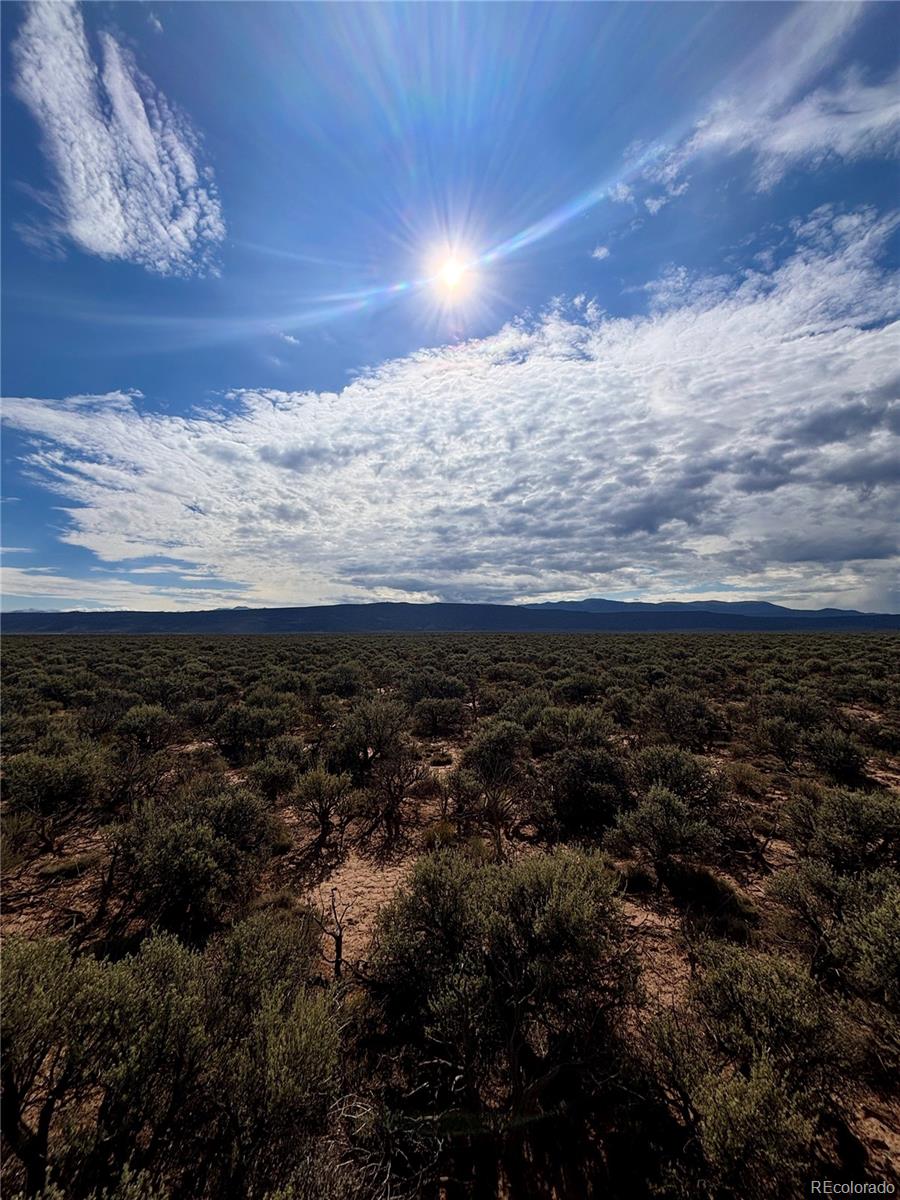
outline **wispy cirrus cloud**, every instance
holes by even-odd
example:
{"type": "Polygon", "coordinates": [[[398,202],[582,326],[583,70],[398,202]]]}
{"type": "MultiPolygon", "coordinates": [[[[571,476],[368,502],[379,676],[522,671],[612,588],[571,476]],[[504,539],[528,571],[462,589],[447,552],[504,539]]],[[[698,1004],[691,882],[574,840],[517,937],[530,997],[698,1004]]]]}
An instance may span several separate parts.
{"type": "Polygon", "coordinates": [[[704,152],[740,153],[749,151],[754,157],[754,182],[762,191],[773,187],[789,169],[800,166],[810,170],[831,159],[848,161],[896,154],[900,145],[900,74],[878,83],[867,83],[857,71],[849,71],[835,86],[817,88],[783,109],[761,105],[748,110],[735,100],[723,101],[699,126],[675,158],[679,165],[704,152]]]}
{"type": "Polygon", "coordinates": [[[94,60],[79,7],[68,0],[37,0],[28,7],[13,50],[15,92],[29,108],[41,128],[44,149],[57,183],[48,223],[24,231],[27,240],[69,241],[90,254],[132,262],[161,274],[188,274],[209,268],[214,247],[224,237],[225,227],[211,170],[202,165],[198,138],[188,123],[137,66],[131,54],[108,33],[100,33],[100,61],[94,60]]]}
{"type": "Polygon", "coordinates": [[[756,190],[769,190],[792,168],[815,169],[830,161],[850,162],[865,158],[892,157],[900,153],[900,74],[872,81],[854,66],[826,81],[825,76],[866,13],[866,4],[835,3],[826,5],[798,4],[762,46],[754,50],[681,140],[671,145],[635,146],[630,153],[635,159],[648,158],[650,162],[635,174],[632,190],[651,189],[643,203],[652,216],[689,188],[688,167],[703,156],[748,154],[752,156],[751,183],[756,190]]]}
{"type": "MultiPolygon", "coordinates": [[[[649,316],[611,320],[589,305],[556,306],[534,322],[514,322],[491,336],[389,362],[336,393],[244,391],[186,417],[148,411],[140,397],[123,392],[71,401],[17,398],[5,402],[5,417],[31,441],[25,470],[64,499],[69,527],[63,538],[126,574],[129,559],[176,558],[228,586],[229,603],[289,603],[381,598],[517,600],[637,591],[652,596],[725,594],[730,589],[798,603],[897,609],[900,418],[895,278],[880,262],[898,217],[822,209],[772,235],[793,248],[777,266],[704,280],[676,272],[656,286],[649,316]]],[[[20,571],[7,594],[36,595],[39,578],[20,571]]],[[[91,596],[123,594],[113,578],[92,583],[91,596]]],[[[179,588],[169,580],[163,599],[176,608],[179,588]]],[[[197,592],[184,590],[185,605],[197,604],[197,592]]]]}

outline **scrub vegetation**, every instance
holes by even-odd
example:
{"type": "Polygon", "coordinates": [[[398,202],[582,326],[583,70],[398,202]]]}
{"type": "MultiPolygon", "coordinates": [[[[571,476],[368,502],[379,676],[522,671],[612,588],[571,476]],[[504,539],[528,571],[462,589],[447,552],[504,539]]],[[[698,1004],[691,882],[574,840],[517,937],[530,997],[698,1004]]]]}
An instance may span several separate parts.
{"type": "Polygon", "coordinates": [[[4,650],[2,813],[4,873],[2,1120],[5,1194],[59,1200],[369,1200],[582,1197],[754,1200],[799,1196],[808,1178],[896,1180],[900,1162],[897,1080],[900,1076],[900,638],[891,634],[811,635],[527,635],[7,638],[4,650]]]}

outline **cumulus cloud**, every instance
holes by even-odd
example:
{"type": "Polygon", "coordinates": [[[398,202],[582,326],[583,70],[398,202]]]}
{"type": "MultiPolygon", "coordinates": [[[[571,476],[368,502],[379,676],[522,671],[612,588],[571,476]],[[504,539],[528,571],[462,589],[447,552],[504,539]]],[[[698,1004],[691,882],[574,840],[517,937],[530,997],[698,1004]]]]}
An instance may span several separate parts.
{"type": "Polygon", "coordinates": [[[723,594],[732,589],[804,604],[898,607],[896,537],[898,436],[896,288],[880,262],[898,218],[823,209],[775,237],[793,239],[793,251],[779,266],[703,282],[685,275],[658,290],[649,316],[613,319],[585,307],[557,305],[535,321],[511,323],[490,337],[418,353],[387,363],[335,393],[241,391],[216,409],[180,416],[151,411],[130,393],[65,401],[25,398],[6,401],[5,417],[30,439],[29,474],[66,499],[67,540],[110,564],[157,555],[192,563],[233,586],[242,603],[307,602],[383,598],[517,600],[638,590],[650,595],[723,594]]]}
{"type": "MultiPolygon", "coordinates": [[[[28,6],[14,49],[14,90],[29,108],[41,128],[44,149],[58,184],[50,227],[42,229],[45,238],[72,242],[84,251],[104,258],[130,261],[160,274],[187,274],[210,267],[213,248],[224,236],[225,228],[211,170],[201,165],[198,139],[188,123],[140,71],[129,53],[109,33],[100,33],[100,62],[94,60],[79,9],[67,0],[41,0],[28,6]]],[[[25,234],[34,242],[33,225],[25,234]]]]}
{"type": "Polygon", "coordinates": [[[591,257],[596,260],[601,261],[606,259],[611,255],[608,246],[600,244],[596,246],[592,252],[591,257]]]}

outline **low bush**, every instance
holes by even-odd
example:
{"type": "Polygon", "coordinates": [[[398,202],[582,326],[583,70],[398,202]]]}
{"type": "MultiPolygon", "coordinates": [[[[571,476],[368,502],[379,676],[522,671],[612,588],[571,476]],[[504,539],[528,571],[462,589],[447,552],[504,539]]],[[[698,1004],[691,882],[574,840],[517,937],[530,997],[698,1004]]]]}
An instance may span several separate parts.
{"type": "Polygon", "coordinates": [[[664,882],[674,860],[689,863],[697,863],[716,858],[721,845],[721,834],[707,819],[702,810],[697,810],[673,791],[658,785],[652,787],[634,809],[619,815],[604,840],[604,845],[614,854],[633,857],[640,863],[651,868],[660,882],[664,882]]]}
{"type": "Polygon", "coordinates": [[[763,1200],[796,1196],[821,1152],[826,1123],[842,1107],[841,1079],[846,1069],[841,1023],[832,1000],[805,974],[780,958],[719,943],[703,952],[701,973],[692,983],[683,1009],[657,1019],[648,1029],[650,1071],[674,1115],[683,1122],[689,1142],[673,1171],[672,1190],[679,1196],[707,1195],[729,1200],[763,1200]]]}
{"type": "Polygon", "coordinates": [[[164,801],[143,805],[127,824],[113,836],[114,848],[119,869],[124,872],[139,911],[152,923],[194,941],[201,939],[228,913],[247,901],[261,863],[269,856],[274,828],[268,812],[260,798],[244,789],[232,788],[210,795],[183,794],[164,801]]]}
{"type": "Polygon", "coordinates": [[[352,815],[352,780],[348,774],[334,775],[321,768],[317,768],[298,777],[288,801],[303,818],[314,828],[319,839],[324,843],[336,836],[341,838],[352,815]]]}
{"type": "Polygon", "coordinates": [[[10,813],[29,820],[44,849],[52,850],[60,829],[77,813],[89,810],[102,796],[106,781],[107,763],[102,753],[88,745],[67,747],[60,753],[29,751],[5,759],[2,778],[3,801],[10,813]]]}
{"type": "Polygon", "coordinates": [[[861,778],[865,765],[865,753],[859,741],[852,735],[833,725],[827,725],[819,729],[815,729],[806,735],[804,744],[811,761],[833,779],[839,782],[853,782],[861,778]]]}
{"type": "Polygon", "coordinates": [[[716,775],[698,758],[686,750],[672,746],[650,746],[638,752],[632,759],[632,770],[636,789],[646,792],[656,786],[669,790],[694,809],[712,812],[720,805],[724,797],[723,781],[716,775]]]}
{"type": "Polygon", "coordinates": [[[629,793],[626,766],[622,757],[607,749],[563,749],[551,755],[534,774],[529,791],[529,816],[541,836],[550,841],[567,840],[587,841],[597,839],[629,802],[629,793]]]}
{"type": "Polygon", "coordinates": [[[821,792],[815,790],[799,791],[791,798],[786,814],[788,835],[801,854],[825,863],[839,873],[848,874],[897,863],[900,853],[900,795],[890,792],[833,789],[821,792]]]}
{"type": "Polygon", "coordinates": [[[508,866],[478,865],[461,853],[442,851],[419,860],[409,885],[381,915],[372,969],[389,1036],[397,1039],[413,1081],[432,1080],[431,1106],[481,1110],[499,1103],[510,1114],[540,1106],[542,1091],[566,1064],[595,1062],[614,1054],[616,1030],[637,995],[637,969],[612,875],[599,857],[562,851],[508,866]]]}
{"type": "Polygon", "coordinates": [[[165,934],[148,938],[137,955],[112,962],[73,957],[61,942],[10,940],[4,949],[3,1020],[4,1136],[23,1167],[28,1195],[41,1193],[50,1176],[65,1197],[113,1194],[143,1200],[154,1195],[258,1196],[287,1182],[312,1151],[315,1137],[323,1132],[336,1089],[338,1030],[330,997],[305,983],[317,941],[304,917],[275,912],[256,915],[199,955],[165,934]],[[83,1105],[90,1100],[91,1120],[82,1120],[83,1105]],[[128,1187],[129,1174],[143,1183],[128,1187]]]}

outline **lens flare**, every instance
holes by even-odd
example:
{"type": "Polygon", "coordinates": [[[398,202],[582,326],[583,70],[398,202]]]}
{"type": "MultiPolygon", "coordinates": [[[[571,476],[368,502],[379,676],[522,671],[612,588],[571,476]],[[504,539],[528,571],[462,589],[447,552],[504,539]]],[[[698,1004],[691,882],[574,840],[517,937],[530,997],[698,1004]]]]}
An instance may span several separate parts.
{"type": "Polygon", "coordinates": [[[447,248],[431,256],[428,272],[428,281],[444,305],[456,305],[471,292],[475,281],[473,256],[460,251],[447,248]]]}
{"type": "Polygon", "coordinates": [[[462,280],[465,269],[463,265],[454,257],[449,257],[441,268],[439,275],[440,279],[444,286],[451,290],[456,288],[462,280]]]}

